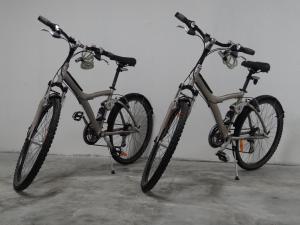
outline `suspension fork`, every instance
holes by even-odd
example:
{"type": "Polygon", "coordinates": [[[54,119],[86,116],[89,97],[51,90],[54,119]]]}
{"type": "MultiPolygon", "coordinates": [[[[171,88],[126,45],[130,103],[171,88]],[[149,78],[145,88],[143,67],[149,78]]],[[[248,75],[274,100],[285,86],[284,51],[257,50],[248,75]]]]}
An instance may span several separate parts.
{"type": "Polygon", "coordinates": [[[168,108],[167,112],[164,118],[162,123],[158,134],[154,141],[158,141],[157,139],[161,136],[164,129],[167,125],[168,122],[172,115],[174,111],[177,107],[178,97],[180,93],[181,89],[179,88],[173,100],[170,104],[168,108]]]}
{"type": "Polygon", "coordinates": [[[40,101],[37,109],[33,120],[29,128],[27,135],[27,139],[30,140],[34,131],[34,129],[36,126],[38,122],[40,117],[41,117],[43,110],[44,110],[47,103],[46,102],[45,95],[40,101]]]}
{"type": "Polygon", "coordinates": [[[177,109],[179,100],[188,101],[189,101],[190,105],[190,108],[188,114],[190,114],[192,108],[195,100],[195,98],[198,94],[198,91],[194,89],[193,89],[192,85],[186,85],[180,84],[179,88],[174,98],[174,99],[170,104],[168,108],[167,112],[163,121],[158,134],[155,140],[155,142],[159,140],[158,139],[162,134],[164,130],[165,127],[167,127],[169,121],[172,115],[176,109],[177,109]],[[184,89],[190,90],[192,94],[192,97],[187,96],[183,94],[183,99],[179,98],[182,90],[186,90],[184,89]]]}
{"type": "MultiPolygon", "coordinates": [[[[58,76],[58,80],[57,82],[53,82],[53,80],[50,81],[49,80],[47,89],[43,97],[40,101],[33,120],[30,126],[27,134],[27,138],[28,140],[31,139],[34,129],[39,121],[40,118],[42,114],[48,103],[50,97],[53,96],[57,96],[61,99],[61,103],[62,105],[65,98],[65,96],[68,90],[68,88],[62,85],[62,76],[60,73],[58,76]],[[57,92],[52,90],[53,86],[54,88],[55,86],[61,89],[61,94],[60,94],[57,92]],[[53,93],[50,92],[52,91],[53,93]]],[[[68,65],[66,65],[66,67],[64,65],[63,70],[64,68],[66,69],[68,65]]]]}

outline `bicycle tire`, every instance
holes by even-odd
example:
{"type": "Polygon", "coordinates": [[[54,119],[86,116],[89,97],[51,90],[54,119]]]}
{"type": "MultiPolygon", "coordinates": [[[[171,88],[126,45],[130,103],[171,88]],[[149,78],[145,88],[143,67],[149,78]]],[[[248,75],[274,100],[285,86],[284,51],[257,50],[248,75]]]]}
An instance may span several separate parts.
{"type": "MultiPolygon", "coordinates": [[[[239,145],[240,140],[236,141],[236,145],[234,149],[236,158],[239,166],[246,170],[253,170],[257,169],[261,167],[270,160],[277,148],[279,144],[282,135],[283,127],[284,119],[283,121],[284,116],[284,112],[282,107],[279,101],[275,97],[268,95],[263,95],[255,98],[255,102],[256,101],[260,109],[260,113],[263,118],[263,110],[266,108],[265,104],[271,105],[276,115],[276,132],[273,132],[269,134],[275,133],[274,139],[268,150],[263,157],[255,162],[250,163],[245,161],[244,157],[242,156],[248,154],[250,156],[251,143],[246,143],[249,147],[249,152],[245,152],[244,147],[239,145]]],[[[237,118],[234,132],[234,136],[239,136],[247,119],[251,118],[251,113],[255,111],[249,107],[245,107],[241,114],[237,118]]],[[[265,139],[256,139],[252,144],[252,148],[251,153],[253,158],[254,153],[261,150],[255,150],[254,147],[257,146],[260,140],[267,140],[265,139]]],[[[266,119],[270,120],[271,116],[265,115],[263,119],[264,119],[267,127],[271,122],[266,123],[266,119]]],[[[263,144],[260,144],[261,148],[263,148],[263,144]]],[[[262,153],[259,152],[259,158],[262,153]]],[[[259,130],[259,125],[257,125],[257,126],[259,130]]],[[[270,124],[274,126],[274,124],[270,124]]]]}
{"type": "MultiPolygon", "coordinates": [[[[145,151],[149,143],[152,134],[153,124],[153,110],[151,105],[149,101],[143,95],[136,93],[127,94],[120,99],[124,105],[131,107],[129,108],[140,128],[139,127],[140,132],[131,134],[127,136],[125,141],[120,135],[110,135],[109,137],[113,147],[110,151],[112,156],[114,160],[121,164],[130,164],[134,162],[139,158],[140,158],[145,151]],[[117,146],[116,142],[117,137],[115,136],[120,136],[125,145],[129,145],[129,147],[123,146],[117,146]],[[141,146],[130,146],[133,142],[133,145],[136,141],[141,146]],[[133,111],[136,107],[140,107],[138,113],[133,111]],[[132,107],[131,103],[135,102],[137,104],[132,107]],[[137,115],[140,111],[144,115],[137,115]],[[141,136],[142,131],[145,132],[144,138],[142,134],[141,136]],[[144,140],[137,140],[141,138],[144,140]],[[141,116],[141,118],[137,117],[141,116]],[[136,147],[136,149],[132,148],[136,147]]],[[[116,121],[119,115],[127,113],[128,117],[128,121],[133,122],[129,115],[124,108],[123,104],[116,103],[109,115],[108,120],[108,124],[107,131],[109,132],[113,131],[115,126],[118,126],[116,121]]],[[[126,124],[126,126],[133,126],[130,124],[126,124]]],[[[125,124],[123,124],[123,128],[125,128],[125,124]]]]}
{"type": "Polygon", "coordinates": [[[157,183],[166,169],[174,153],[183,131],[189,113],[190,103],[187,101],[182,101],[178,103],[178,107],[173,113],[170,117],[169,121],[167,121],[166,125],[163,129],[161,136],[157,138],[148,158],[143,172],[141,183],[141,190],[145,193],[151,190],[157,183]],[[175,130],[170,140],[169,144],[166,148],[165,152],[161,158],[161,160],[152,175],[149,177],[155,158],[158,152],[160,146],[159,142],[162,141],[170,129],[172,129],[172,124],[177,115],[179,118],[175,130]]]}
{"type": "Polygon", "coordinates": [[[34,129],[32,137],[28,138],[27,136],[26,138],[19,156],[15,170],[14,174],[13,183],[14,188],[17,192],[22,191],[28,187],[31,184],[38,173],[47,155],[50,148],[56,132],[59,120],[60,113],[61,109],[61,102],[60,98],[56,97],[50,97],[47,105],[41,115],[35,128],[34,129]],[[26,177],[21,178],[20,175],[22,175],[22,171],[24,168],[24,164],[28,155],[29,149],[33,143],[33,139],[37,133],[39,127],[42,123],[43,119],[47,114],[53,106],[53,113],[51,118],[46,132],[47,132],[42,143],[39,151],[31,167],[27,173],[26,177]]]}

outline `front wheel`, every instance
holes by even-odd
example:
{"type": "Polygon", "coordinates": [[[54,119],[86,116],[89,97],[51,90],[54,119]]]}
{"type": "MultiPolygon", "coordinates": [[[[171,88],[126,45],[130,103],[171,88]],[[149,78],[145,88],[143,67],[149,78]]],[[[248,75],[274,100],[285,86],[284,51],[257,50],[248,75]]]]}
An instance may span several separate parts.
{"type": "Polygon", "coordinates": [[[25,141],[19,156],[15,170],[13,182],[13,186],[16,191],[21,191],[27,188],[33,181],[40,169],[46,157],[54,137],[57,127],[59,119],[61,108],[60,98],[50,97],[48,103],[42,112],[39,118],[37,123],[34,128],[31,137],[26,137],[25,141]]]}
{"type": "Polygon", "coordinates": [[[128,131],[133,129],[137,129],[137,131],[132,133],[124,134],[117,134],[109,136],[111,144],[113,145],[113,149],[110,149],[112,157],[118,162],[122,164],[129,164],[134,162],[143,154],[147,147],[150,140],[152,134],[153,122],[153,112],[152,107],[147,99],[143,95],[136,93],[132,93],[124,96],[119,99],[120,103],[116,103],[109,115],[108,120],[107,132],[122,131],[128,131]],[[134,124],[134,120],[136,122],[136,127],[134,124]],[[133,122],[132,116],[134,118],[133,122]]]}
{"type": "Polygon", "coordinates": [[[141,187],[143,192],[147,192],[151,190],[155,185],[161,177],[165,170],[176,148],[179,141],[187,119],[189,113],[190,107],[190,103],[187,101],[180,101],[176,109],[172,111],[168,116],[167,120],[164,124],[164,127],[161,128],[161,132],[160,136],[156,139],[153,147],[146,163],[143,173],[141,183],[141,187]]]}
{"type": "Polygon", "coordinates": [[[267,95],[263,95],[258,97],[254,99],[256,106],[259,110],[259,112],[255,112],[254,110],[247,106],[242,112],[237,119],[234,134],[234,136],[239,136],[244,135],[252,137],[258,136],[262,136],[263,132],[263,127],[258,115],[259,114],[265,125],[267,133],[267,137],[263,138],[255,139],[241,139],[236,141],[235,152],[236,158],[240,167],[247,170],[254,170],[259,168],[265,164],[272,156],[277,148],[281,138],[283,127],[283,122],[284,112],[280,103],[276,98],[267,95]]]}

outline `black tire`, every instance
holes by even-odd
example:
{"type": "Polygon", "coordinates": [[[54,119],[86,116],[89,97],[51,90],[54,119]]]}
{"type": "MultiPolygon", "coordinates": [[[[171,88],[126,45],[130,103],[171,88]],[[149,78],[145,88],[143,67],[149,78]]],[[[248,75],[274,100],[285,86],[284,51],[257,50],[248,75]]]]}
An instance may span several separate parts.
{"type": "Polygon", "coordinates": [[[46,157],[53,140],[57,127],[59,120],[60,113],[61,109],[61,105],[60,98],[56,97],[50,97],[48,104],[45,108],[41,115],[37,124],[33,132],[32,137],[26,137],[25,141],[19,156],[15,170],[14,174],[13,185],[14,189],[19,192],[27,188],[31,184],[38,173],[46,157]],[[35,151],[30,160],[28,161],[31,151],[35,148],[30,148],[34,145],[39,147],[35,149],[35,151]],[[28,167],[30,162],[31,164],[30,168],[25,168],[26,164],[28,167]],[[52,117],[48,120],[49,115],[52,117]],[[43,134],[39,133],[42,132],[43,134]],[[36,140],[33,139],[36,138],[36,140]],[[42,138],[42,140],[39,139],[42,138]]]}
{"type": "Polygon", "coordinates": [[[166,124],[164,128],[160,128],[162,129],[161,136],[156,139],[147,161],[143,173],[141,183],[141,188],[143,192],[147,192],[151,190],[156,184],[161,177],[165,170],[176,148],[179,141],[187,119],[189,113],[190,103],[187,101],[182,101],[178,103],[178,107],[174,110],[166,124]],[[164,142],[164,146],[160,145],[165,139],[170,141],[167,146],[164,142]],[[160,154],[161,147],[162,147],[166,150],[160,154]]]}
{"type": "MultiPolygon", "coordinates": [[[[129,134],[125,136],[117,135],[110,135],[109,137],[111,142],[114,147],[113,149],[110,149],[112,157],[114,158],[114,160],[122,164],[130,164],[136,161],[145,151],[151,138],[153,126],[153,110],[151,105],[147,99],[143,95],[136,93],[131,93],[119,98],[121,102],[128,107],[134,118],[139,127],[140,125],[139,132],[129,134]]],[[[131,118],[126,110],[122,104],[116,103],[109,115],[108,120],[108,125],[107,129],[110,133],[116,129],[128,129],[129,126],[134,127],[133,122],[131,118]]]]}
{"type": "MultiPolygon", "coordinates": [[[[240,140],[236,141],[236,145],[234,149],[236,158],[240,167],[246,170],[254,170],[259,168],[263,166],[272,156],[276,150],[280,141],[282,133],[283,128],[284,116],[284,112],[280,103],[277,99],[271,96],[267,95],[257,97],[253,100],[257,106],[258,104],[260,110],[259,114],[260,114],[265,124],[267,131],[270,131],[268,138],[251,140],[240,140]],[[256,155],[258,157],[255,159],[256,155]]],[[[255,113],[254,110],[249,107],[245,107],[242,112],[238,117],[235,124],[234,136],[240,136],[243,130],[243,133],[250,134],[250,136],[255,135],[262,129],[262,125],[259,121],[258,117],[255,113]],[[252,119],[256,117],[256,121],[252,119]]]]}

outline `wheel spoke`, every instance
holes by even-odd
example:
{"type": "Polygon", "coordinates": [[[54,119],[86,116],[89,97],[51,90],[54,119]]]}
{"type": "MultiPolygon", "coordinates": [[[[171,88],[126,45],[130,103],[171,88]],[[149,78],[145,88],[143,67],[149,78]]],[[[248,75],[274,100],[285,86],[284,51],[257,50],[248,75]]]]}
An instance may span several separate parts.
{"type": "Polygon", "coordinates": [[[154,157],[149,173],[149,177],[152,177],[155,172],[160,164],[162,159],[164,156],[168,148],[175,131],[177,127],[179,121],[179,117],[178,114],[171,116],[172,122],[168,127],[164,129],[168,129],[167,132],[164,137],[160,140],[159,139],[158,148],[156,154],[154,157]]]}
{"type": "MultiPolygon", "coordinates": [[[[239,153],[241,158],[245,163],[250,164],[254,164],[260,162],[268,154],[269,150],[272,146],[275,139],[278,126],[277,114],[275,108],[270,103],[264,103],[259,106],[260,110],[259,114],[264,122],[264,124],[268,133],[268,137],[261,139],[256,139],[251,141],[254,141],[253,147],[254,151],[252,152],[250,151],[251,147],[251,143],[248,141],[245,147],[245,151],[239,153]]],[[[253,136],[260,134],[263,134],[263,126],[260,121],[257,115],[254,111],[251,111],[248,116],[248,120],[245,121],[241,129],[240,135],[245,134],[245,132],[253,136]],[[253,134],[252,130],[256,130],[254,134],[253,134]],[[251,128],[250,123],[253,123],[251,128]]]]}
{"type": "MultiPolygon", "coordinates": [[[[146,110],[144,106],[141,101],[137,100],[130,100],[127,104],[129,111],[130,109],[131,117],[127,110],[123,107],[121,108],[114,121],[113,129],[117,129],[117,128],[122,130],[129,126],[128,130],[129,129],[136,128],[139,130],[137,132],[126,134],[125,139],[125,146],[121,147],[121,151],[118,157],[125,159],[129,159],[133,157],[140,151],[147,136],[148,132],[148,119],[146,110]],[[134,122],[135,121],[137,127],[135,127],[134,122]],[[121,154],[122,152],[126,152],[126,154],[121,154]],[[134,118],[133,122],[132,116],[134,118]],[[123,116],[123,121],[122,119],[123,116]]],[[[112,144],[115,146],[122,146],[122,141],[124,144],[123,138],[118,135],[112,135],[111,138],[112,144]]]]}
{"type": "Polygon", "coordinates": [[[23,155],[23,163],[19,173],[20,175],[19,180],[24,180],[28,175],[32,169],[42,149],[43,145],[44,142],[47,136],[49,128],[53,115],[53,107],[49,108],[48,108],[47,112],[44,114],[39,123],[38,126],[34,132],[34,136],[30,139],[30,142],[28,146],[28,149],[25,155],[23,155]]]}

